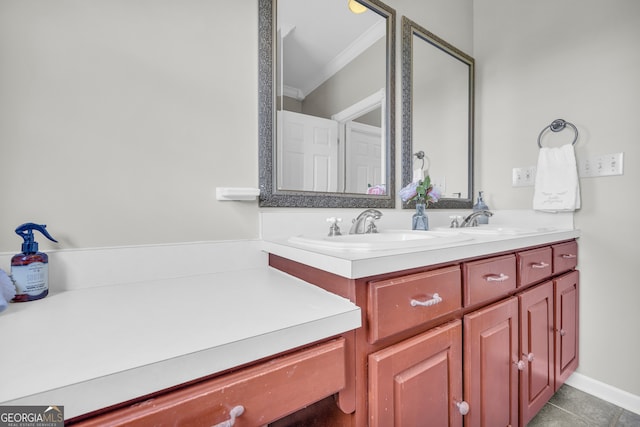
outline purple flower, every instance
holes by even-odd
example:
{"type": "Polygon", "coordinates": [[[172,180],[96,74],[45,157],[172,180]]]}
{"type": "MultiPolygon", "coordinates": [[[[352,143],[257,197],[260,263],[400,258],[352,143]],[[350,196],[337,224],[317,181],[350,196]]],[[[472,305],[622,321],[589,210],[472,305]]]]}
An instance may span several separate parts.
{"type": "Polygon", "coordinates": [[[12,279],[4,270],[0,269],[0,312],[7,308],[9,302],[15,297],[16,289],[12,279]]]}

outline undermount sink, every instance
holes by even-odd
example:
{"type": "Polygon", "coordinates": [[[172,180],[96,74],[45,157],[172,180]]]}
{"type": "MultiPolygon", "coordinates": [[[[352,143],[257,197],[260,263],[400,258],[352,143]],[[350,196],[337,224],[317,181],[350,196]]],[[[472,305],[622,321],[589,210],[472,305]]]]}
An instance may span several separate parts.
{"type": "Polygon", "coordinates": [[[450,233],[442,233],[434,231],[390,230],[382,230],[377,233],[369,234],[348,234],[337,236],[295,236],[288,239],[289,242],[300,245],[319,249],[345,251],[370,251],[396,249],[426,247],[430,247],[472,240],[471,236],[458,233],[454,234],[450,233]]]}
{"type": "Polygon", "coordinates": [[[553,228],[533,228],[511,227],[504,226],[482,225],[472,227],[450,228],[436,228],[437,232],[454,234],[455,235],[459,234],[476,235],[519,235],[550,232],[556,230],[553,228]]]}

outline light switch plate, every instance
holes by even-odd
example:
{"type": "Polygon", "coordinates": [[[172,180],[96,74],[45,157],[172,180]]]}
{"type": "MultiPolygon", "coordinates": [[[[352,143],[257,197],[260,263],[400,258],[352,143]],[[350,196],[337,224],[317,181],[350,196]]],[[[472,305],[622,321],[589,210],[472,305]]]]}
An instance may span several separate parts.
{"type": "Polygon", "coordinates": [[[525,168],[513,168],[512,173],[512,187],[518,187],[533,186],[535,182],[536,166],[530,166],[525,168]]]}
{"type": "Polygon", "coordinates": [[[624,157],[622,152],[618,153],[615,153],[594,157],[579,161],[579,166],[578,168],[580,177],[593,177],[608,176],[623,175],[623,165],[624,157]]]}

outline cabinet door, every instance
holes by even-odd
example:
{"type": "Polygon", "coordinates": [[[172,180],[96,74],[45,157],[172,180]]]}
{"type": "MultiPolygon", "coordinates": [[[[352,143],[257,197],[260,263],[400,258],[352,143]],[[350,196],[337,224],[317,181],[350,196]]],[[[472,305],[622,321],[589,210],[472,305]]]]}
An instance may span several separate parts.
{"type": "Polygon", "coordinates": [[[461,322],[457,320],[369,355],[369,427],[435,427],[462,426],[462,417],[457,404],[462,401],[462,364],[461,360],[462,334],[461,322]]]}
{"type": "Polygon", "coordinates": [[[464,396],[469,405],[469,412],[466,416],[465,427],[484,426],[516,426],[518,422],[518,324],[518,300],[514,297],[464,316],[464,396]]]}
{"type": "Polygon", "coordinates": [[[554,335],[553,331],[554,313],[554,292],[553,283],[549,281],[523,293],[518,296],[520,304],[521,351],[520,376],[520,425],[525,426],[544,405],[555,392],[554,373],[554,335]]]}
{"type": "Polygon", "coordinates": [[[556,391],[578,367],[579,359],[578,355],[579,343],[578,344],[579,334],[578,328],[579,320],[579,273],[577,270],[555,279],[555,384],[556,391]]]}

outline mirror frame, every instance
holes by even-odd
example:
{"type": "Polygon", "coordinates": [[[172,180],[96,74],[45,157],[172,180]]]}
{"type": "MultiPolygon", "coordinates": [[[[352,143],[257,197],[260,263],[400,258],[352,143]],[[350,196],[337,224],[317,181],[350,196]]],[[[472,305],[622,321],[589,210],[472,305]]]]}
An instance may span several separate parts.
{"type": "Polygon", "coordinates": [[[387,43],[386,118],[387,122],[385,139],[387,144],[386,163],[388,177],[387,186],[387,194],[375,196],[363,194],[278,190],[275,185],[276,181],[275,170],[276,161],[275,154],[275,78],[274,74],[276,29],[275,23],[277,0],[259,0],[259,61],[258,65],[259,81],[259,184],[260,190],[259,207],[303,207],[326,208],[395,208],[395,126],[395,10],[377,0],[357,0],[387,19],[387,43]]]}
{"type": "MultiPolygon", "coordinates": [[[[468,122],[469,129],[468,134],[468,198],[443,198],[434,203],[429,203],[428,209],[463,209],[472,208],[473,204],[474,190],[473,186],[474,180],[474,104],[475,100],[474,89],[475,62],[474,58],[468,55],[422,27],[403,15],[402,20],[402,164],[402,182],[404,187],[413,181],[413,145],[412,141],[413,131],[412,103],[413,99],[413,49],[414,35],[455,58],[469,66],[469,99],[468,122]]],[[[415,201],[403,202],[403,208],[415,208],[415,201]]]]}

